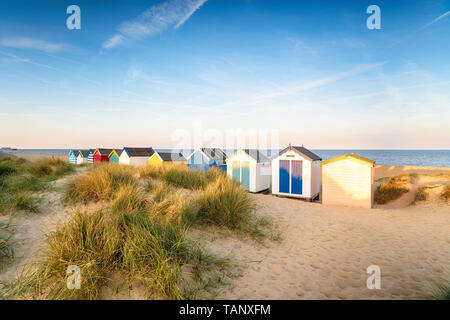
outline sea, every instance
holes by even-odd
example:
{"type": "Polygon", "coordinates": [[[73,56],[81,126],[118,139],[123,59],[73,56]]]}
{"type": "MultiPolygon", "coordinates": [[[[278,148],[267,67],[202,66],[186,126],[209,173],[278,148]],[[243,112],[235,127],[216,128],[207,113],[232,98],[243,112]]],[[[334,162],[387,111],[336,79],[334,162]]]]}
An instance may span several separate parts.
{"type": "MultiPolygon", "coordinates": [[[[375,160],[376,164],[387,165],[410,166],[446,167],[450,167],[450,150],[382,150],[378,149],[374,150],[362,149],[329,150],[325,149],[311,149],[311,151],[315,153],[325,160],[345,154],[353,153],[375,160]]],[[[5,149],[1,149],[0,151],[19,153],[39,153],[62,154],[68,154],[71,149],[19,149],[15,150],[5,149]]],[[[193,150],[188,149],[181,150],[159,149],[154,149],[158,151],[173,151],[182,152],[186,158],[193,150]]],[[[274,156],[280,151],[276,150],[260,150],[270,157],[274,156]]],[[[235,150],[225,150],[226,155],[231,155],[235,150]]]]}

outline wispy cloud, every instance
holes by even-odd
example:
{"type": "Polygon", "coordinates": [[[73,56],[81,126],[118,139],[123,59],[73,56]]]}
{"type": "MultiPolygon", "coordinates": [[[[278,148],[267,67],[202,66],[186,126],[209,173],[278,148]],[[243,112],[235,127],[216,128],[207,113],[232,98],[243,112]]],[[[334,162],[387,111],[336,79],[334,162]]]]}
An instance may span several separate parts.
{"type": "Polygon", "coordinates": [[[297,94],[328,85],[338,81],[358,75],[383,66],[387,62],[378,62],[380,63],[362,64],[343,72],[337,73],[311,81],[299,83],[293,83],[282,86],[277,86],[276,90],[271,91],[263,94],[255,95],[252,97],[216,106],[216,108],[239,106],[239,107],[257,105],[271,99],[274,99],[297,94]]]}
{"type": "Polygon", "coordinates": [[[42,51],[50,53],[58,52],[64,49],[68,44],[57,42],[50,42],[37,39],[20,37],[15,37],[13,38],[8,38],[0,39],[0,46],[23,49],[29,49],[42,51]]]}
{"type": "Polygon", "coordinates": [[[119,45],[124,42],[125,37],[123,35],[117,34],[110,38],[104,43],[103,48],[104,49],[108,50],[119,45]]]}
{"type": "Polygon", "coordinates": [[[6,52],[0,50],[0,55],[6,56],[6,57],[10,58],[10,61],[16,62],[27,63],[32,65],[46,68],[54,70],[59,70],[49,65],[39,63],[27,58],[23,58],[13,54],[6,52]]]}
{"type": "Polygon", "coordinates": [[[182,26],[207,0],[169,0],[167,1],[153,6],[144,12],[136,18],[132,20],[123,22],[117,29],[118,32],[106,41],[103,45],[103,49],[107,50],[115,47],[123,43],[126,39],[131,38],[137,39],[156,35],[163,32],[172,26],[176,30],[182,26]]]}
{"type": "Polygon", "coordinates": [[[123,85],[127,86],[130,83],[137,79],[142,73],[142,69],[136,68],[137,67],[132,67],[127,73],[123,82],[123,85]]]}
{"type": "Polygon", "coordinates": [[[437,22],[443,19],[448,16],[450,16],[450,11],[447,11],[447,12],[434,19],[434,20],[425,25],[424,28],[428,27],[437,22]]]}

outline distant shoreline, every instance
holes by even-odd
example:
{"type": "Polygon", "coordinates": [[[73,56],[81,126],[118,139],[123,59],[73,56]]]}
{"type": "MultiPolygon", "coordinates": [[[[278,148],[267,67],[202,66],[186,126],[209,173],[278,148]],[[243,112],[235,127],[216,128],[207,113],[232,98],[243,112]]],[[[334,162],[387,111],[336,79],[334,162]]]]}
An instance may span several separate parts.
{"type": "MultiPolygon", "coordinates": [[[[450,168],[450,150],[413,150],[399,149],[397,150],[391,149],[310,149],[325,160],[345,154],[354,153],[375,160],[377,165],[400,166],[437,167],[450,168]]],[[[13,155],[24,157],[23,154],[39,154],[46,158],[50,155],[61,157],[62,156],[67,157],[71,149],[19,149],[14,151],[0,150],[13,155]]],[[[153,148],[157,151],[172,151],[176,150],[182,152],[185,157],[188,157],[192,151],[191,149],[173,149],[153,148]]],[[[276,149],[270,150],[260,149],[264,153],[270,158],[278,153],[276,149]]],[[[228,156],[235,152],[231,149],[223,149],[228,156]]]]}

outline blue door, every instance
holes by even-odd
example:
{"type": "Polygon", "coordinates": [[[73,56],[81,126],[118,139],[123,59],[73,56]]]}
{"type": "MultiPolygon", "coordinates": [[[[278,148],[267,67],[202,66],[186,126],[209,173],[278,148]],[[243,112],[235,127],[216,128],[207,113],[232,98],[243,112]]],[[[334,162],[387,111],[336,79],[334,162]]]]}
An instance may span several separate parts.
{"type": "Polygon", "coordinates": [[[291,193],[293,194],[297,194],[301,195],[302,193],[302,161],[298,160],[292,160],[291,165],[291,193]]]}
{"type": "Polygon", "coordinates": [[[240,162],[236,161],[233,161],[232,164],[232,176],[236,181],[240,182],[241,178],[240,173],[240,162]]]}
{"type": "Polygon", "coordinates": [[[251,164],[247,161],[243,161],[242,163],[241,161],[241,168],[242,172],[241,177],[241,182],[245,189],[248,190],[249,190],[250,177],[250,170],[249,165],[251,164]]]}
{"type": "Polygon", "coordinates": [[[290,168],[289,160],[280,160],[279,163],[279,192],[288,193],[290,192],[289,184],[290,168]]]}

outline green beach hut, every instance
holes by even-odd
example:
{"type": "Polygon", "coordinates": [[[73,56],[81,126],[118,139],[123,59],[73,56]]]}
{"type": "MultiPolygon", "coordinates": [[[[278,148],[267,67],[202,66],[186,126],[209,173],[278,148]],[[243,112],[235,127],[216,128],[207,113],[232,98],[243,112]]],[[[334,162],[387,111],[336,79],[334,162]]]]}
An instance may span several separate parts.
{"type": "Polygon", "coordinates": [[[119,163],[119,152],[121,151],[116,151],[116,149],[113,149],[110,153],[108,157],[109,158],[109,162],[112,163],[119,163]]]}

